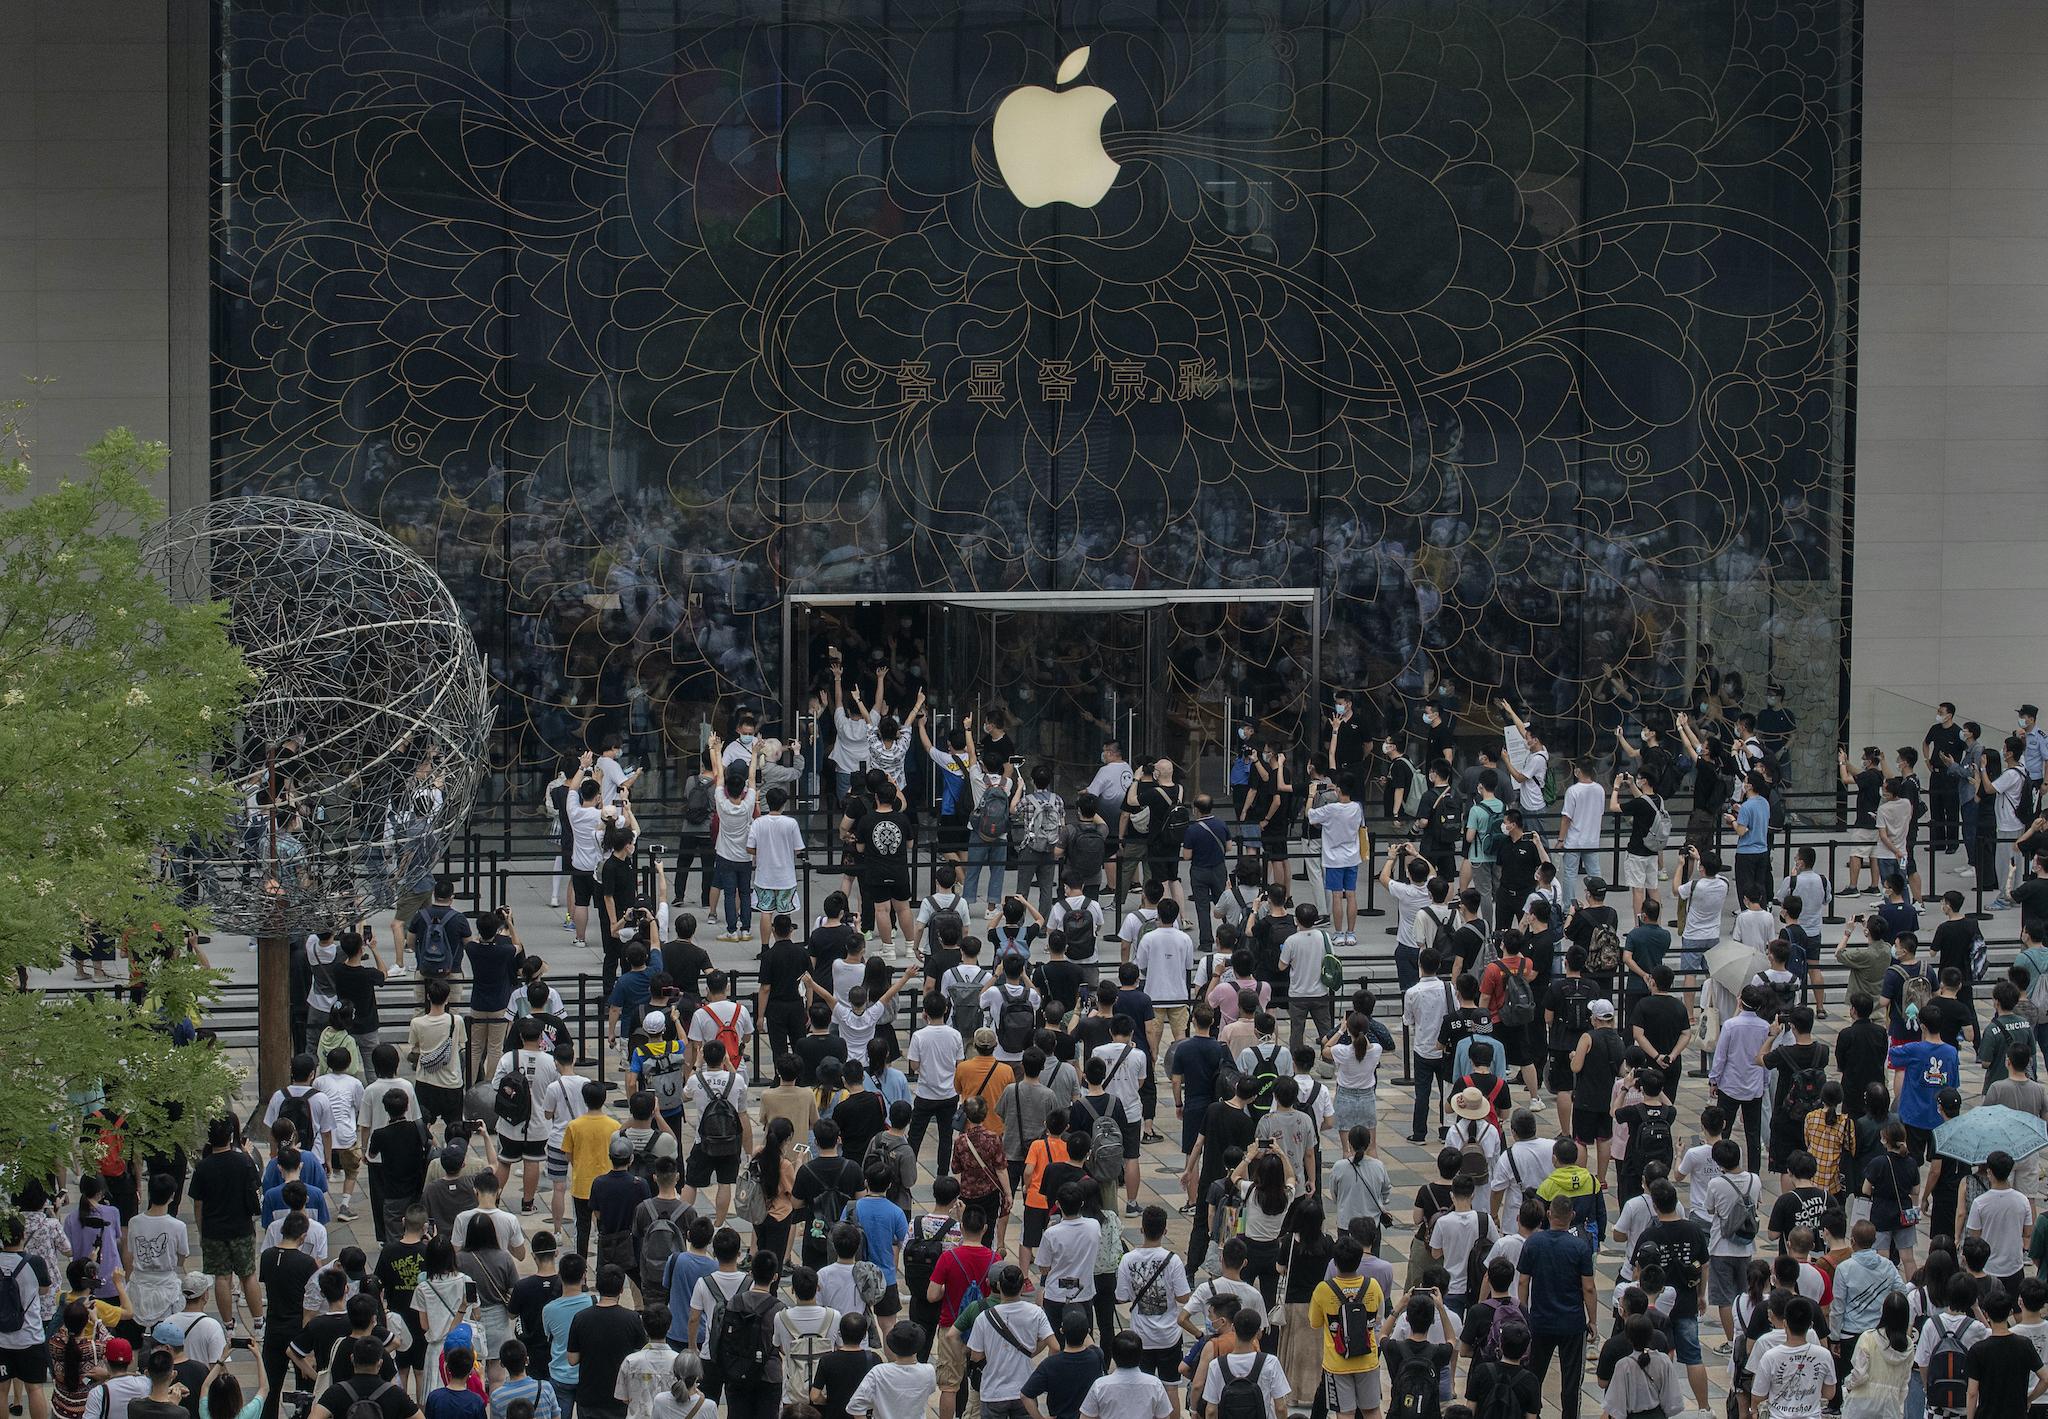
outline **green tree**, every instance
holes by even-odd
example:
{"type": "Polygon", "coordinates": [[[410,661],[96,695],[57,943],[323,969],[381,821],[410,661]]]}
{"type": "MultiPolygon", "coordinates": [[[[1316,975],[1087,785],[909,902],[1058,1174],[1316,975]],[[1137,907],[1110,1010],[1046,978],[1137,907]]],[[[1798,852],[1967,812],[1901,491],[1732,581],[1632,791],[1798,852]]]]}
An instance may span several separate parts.
{"type": "Polygon", "coordinates": [[[144,564],[141,535],[163,515],[146,486],[167,462],[167,449],[117,428],[86,453],[88,473],[33,498],[25,449],[0,422],[0,983],[28,982],[28,972],[60,969],[89,926],[138,948],[145,997],[0,989],[0,1162],[17,1176],[42,1176],[72,1158],[84,1114],[103,1100],[139,1155],[188,1142],[238,1084],[239,1071],[213,1046],[175,1047],[165,1023],[195,1015],[214,978],[189,958],[149,961],[157,938],[176,943],[196,921],[162,873],[163,847],[219,830],[231,799],[204,767],[226,738],[251,679],[217,604],[179,605],[144,564]]]}

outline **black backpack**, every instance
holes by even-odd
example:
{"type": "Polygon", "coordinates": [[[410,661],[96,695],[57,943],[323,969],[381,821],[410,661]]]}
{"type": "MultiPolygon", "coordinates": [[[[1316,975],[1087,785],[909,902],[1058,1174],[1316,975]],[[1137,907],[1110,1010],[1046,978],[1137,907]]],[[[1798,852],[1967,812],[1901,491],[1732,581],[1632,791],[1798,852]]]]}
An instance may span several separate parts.
{"type": "Polygon", "coordinates": [[[31,1264],[26,1254],[17,1253],[13,1255],[17,1263],[12,1270],[0,1269],[0,1333],[9,1333],[21,1330],[26,1323],[26,1310],[19,1294],[18,1281],[22,1271],[29,1268],[31,1264]]]}
{"type": "Polygon", "coordinates": [[[1960,1412],[1967,1408],[1969,1375],[1968,1352],[1963,1342],[1970,1323],[1968,1319],[1949,1316],[1934,1316],[1928,1321],[1935,1329],[1937,1339],[1926,1368],[1925,1401],[1930,1410],[1938,1408],[1960,1412]],[[1954,1322],[1953,1328],[1942,1324],[1945,1319],[1954,1322]]]}
{"type": "Polygon", "coordinates": [[[712,782],[700,774],[692,777],[686,787],[680,813],[683,826],[694,831],[702,831],[709,828],[714,814],[714,794],[712,782]]]}
{"type": "MultiPolygon", "coordinates": [[[[1234,1372],[1227,1362],[1230,1357],[1218,1355],[1213,1362],[1222,1367],[1224,1381],[1213,1419],[1264,1419],[1272,1412],[1261,1382],[1263,1370],[1269,1358],[1262,1350],[1254,1354],[1252,1364],[1242,1372],[1234,1372]]],[[[1436,1382],[1432,1374],[1432,1394],[1436,1382]]]]}
{"type": "Polygon", "coordinates": [[[1000,1046],[1007,1051],[1020,1052],[1030,1047],[1036,1030],[1037,1016],[1030,1002],[1030,990],[1028,986],[1013,987],[1007,981],[999,987],[1000,996],[997,1023],[997,1035],[1000,1046]]]}
{"type": "Polygon", "coordinates": [[[1822,1092],[1827,1082],[1826,1062],[1824,1054],[1792,1072],[1784,1098],[1784,1108],[1787,1117],[1803,1125],[1806,1116],[1823,1105],[1822,1092]]]}
{"type": "Polygon", "coordinates": [[[1105,829],[1100,825],[1084,822],[1076,826],[1066,846],[1065,859],[1068,871],[1084,883],[1102,871],[1107,855],[1107,839],[1105,829]]]}
{"type": "Polygon", "coordinates": [[[276,1116],[277,1121],[291,1123],[295,1131],[295,1146],[301,1149],[318,1149],[310,1099],[315,1090],[309,1085],[305,1093],[294,1093],[292,1086],[287,1085],[281,1091],[281,1097],[276,1116]]]}
{"type": "Polygon", "coordinates": [[[1185,791],[1181,790],[1180,794],[1161,816],[1161,822],[1154,824],[1154,841],[1179,845],[1192,821],[1192,814],[1185,797],[1185,791]]]}
{"type": "Polygon", "coordinates": [[[946,1240],[955,1229],[956,1222],[948,1217],[936,1233],[928,1234],[921,1229],[915,1230],[913,1236],[903,1247],[902,1255],[904,1278],[910,1295],[914,1297],[923,1295],[934,1271],[944,1254],[946,1240]]]}
{"type": "Polygon", "coordinates": [[[1632,1131],[1629,1146],[1630,1165],[1639,1167],[1650,1162],[1672,1163],[1675,1155],[1672,1127],[1677,1115],[1675,1106],[1667,1105],[1655,1106],[1643,1105],[1643,1119],[1632,1131]]]}
{"type": "Polygon", "coordinates": [[[531,1079],[518,1064],[515,1056],[514,1065],[497,1086],[493,1098],[493,1116],[500,1123],[523,1125],[531,1119],[533,1102],[531,1079]]]}
{"type": "MultiPolygon", "coordinates": [[[[1439,1374],[1433,1362],[1433,1346],[1417,1341],[1405,1345],[1403,1355],[1392,1376],[1391,1395],[1385,1411],[1390,1419],[1435,1419],[1439,1412],[1439,1374]]],[[[1382,1371],[1386,1368],[1383,1350],[1382,1371]]]]}
{"type": "Polygon", "coordinates": [[[961,909],[963,898],[955,891],[952,902],[942,905],[938,903],[935,896],[926,897],[928,911],[926,931],[927,938],[934,943],[950,932],[955,934],[955,939],[965,931],[965,917],[961,909]]]}
{"type": "Polygon", "coordinates": [[[729,1071],[724,1087],[719,1093],[711,1095],[707,1087],[707,1098],[699,1123],[699,1144],[708,1158],[737,1157],[741,1150],[741,1122],[739,1114],[730,1097],[737,1075],[729,1071]]]}
{"type": "Polygon", "coordinates": [[[763,1377],[773,1349],[768,1328],[768,1308],[775,1304],[772,1297],[759,1296],[750,1288],[733,1297],[718,1309],[717,1323],[712,1336],[711,1357],[725,1383],[754,1381],[763,1377]]]}
{"type": "Polygon", "coordinates": [[[384,1412],[380,1402],[382,1394],[394,1388],[394,1382],[386,1380],[381,1383],[367,1395],[360,1394],[350,1381],[348,1390],[351,1400],[342,1419],[384,1419],[384,1412]]]}

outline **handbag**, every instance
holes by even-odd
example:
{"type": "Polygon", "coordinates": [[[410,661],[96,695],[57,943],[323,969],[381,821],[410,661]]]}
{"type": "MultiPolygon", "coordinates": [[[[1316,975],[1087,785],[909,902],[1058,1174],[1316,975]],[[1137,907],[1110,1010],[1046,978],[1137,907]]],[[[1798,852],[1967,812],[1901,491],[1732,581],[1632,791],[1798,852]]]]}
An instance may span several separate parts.
{"type": "Polygon", "coordinates": [[[1921,1209],[1916,1205],[1908,1205],[1900,1188],[1896,1169],[1897,1165],[1894,1160],[1887,1170],[1899,1208],[1901,1229],[1916,1227],[1922,1219],[1921,1209]]]}

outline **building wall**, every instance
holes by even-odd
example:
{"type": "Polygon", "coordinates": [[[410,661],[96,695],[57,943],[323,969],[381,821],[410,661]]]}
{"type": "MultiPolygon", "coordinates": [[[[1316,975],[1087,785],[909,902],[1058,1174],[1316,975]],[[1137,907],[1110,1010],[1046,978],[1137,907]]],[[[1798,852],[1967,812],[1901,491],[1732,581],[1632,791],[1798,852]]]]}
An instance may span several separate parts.
{"type": "Polygon", "coordinates": [[[2048,699],[2048,630],[2037,613],[2048,570],[2041,543],[2048,534],[2048,6],[1966,0],[1870,0],[1865,18],[1860,372],[1857,409],[1851,736],[1877,735],[1887,746],[1918,741],[1927,705],[1946,698],[1992,732],[2011,724],[2017,703],[2048,699]]]}
{"type": "Polygon", "coordinates": [[[39,489],[77,468],[82,450],[108,428],[123,423],[147,438],[169,439],[171,378],[168,249],[166,5],[117,0],[0,0],[0,205],[0,399],[29,398],[24,431],[35,441],[33,464],[39,489]]]}

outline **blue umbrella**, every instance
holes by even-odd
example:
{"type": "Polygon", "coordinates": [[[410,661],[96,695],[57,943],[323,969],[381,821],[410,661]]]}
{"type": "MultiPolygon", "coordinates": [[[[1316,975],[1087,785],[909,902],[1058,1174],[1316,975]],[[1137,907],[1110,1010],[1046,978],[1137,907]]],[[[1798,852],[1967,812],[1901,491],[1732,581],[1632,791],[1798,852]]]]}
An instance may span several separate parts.
{"type": "Polygon", "coordinates": [[[1933,1135],[1934,1148],[1942,1155],[1973,1165],[1982,1163],[1994,1152],[2003,1151],[2017,1161],[2048,1149],[2048,1125],[2036,1116],[2006,1106],[1981,1105],[1936,1128],[1933,1135]]]}

